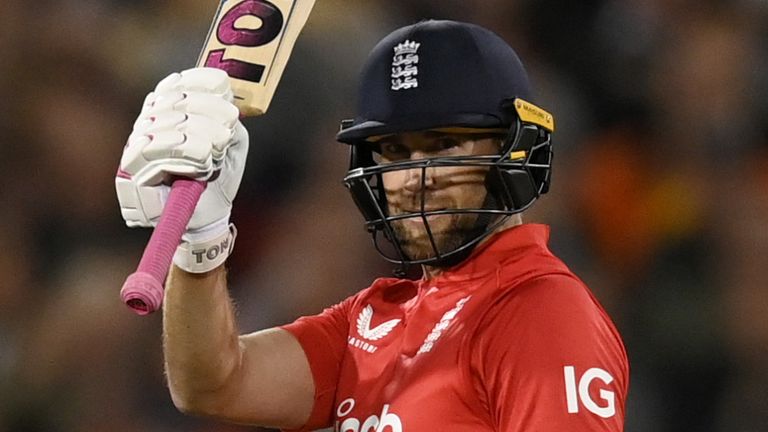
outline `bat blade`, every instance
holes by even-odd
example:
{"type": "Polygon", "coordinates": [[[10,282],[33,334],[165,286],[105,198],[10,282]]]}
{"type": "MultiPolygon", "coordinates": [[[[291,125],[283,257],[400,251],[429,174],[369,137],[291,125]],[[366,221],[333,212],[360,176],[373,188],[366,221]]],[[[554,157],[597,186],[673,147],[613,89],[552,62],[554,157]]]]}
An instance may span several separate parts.
{"type": "Polygon", "coordinates": [[[267,111],[275,91],[299,34],[306,22],[316,0],[223,0],[219,7],[199,59],[197,65],[218,68],[226,71],[230,77],[236,103],[243,116],[258,116],[267,111]]]}

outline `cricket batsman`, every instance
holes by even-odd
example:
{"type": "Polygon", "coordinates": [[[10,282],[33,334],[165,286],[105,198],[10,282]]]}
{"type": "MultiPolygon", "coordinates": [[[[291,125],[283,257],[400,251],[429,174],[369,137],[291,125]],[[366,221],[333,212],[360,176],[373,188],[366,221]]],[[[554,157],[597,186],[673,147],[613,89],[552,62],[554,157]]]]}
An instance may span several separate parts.
{"type": "Polygon", "coordinates": [[[548,248],[549,227],[522,222],[522,215],[550,186],[554,118],[536,104],[527,75],[515,51],[494,33],[473,24],[430,20],[397,29],[373,48],[362,71],[356,118],[343,122],[337,139],[351,148],[351,165],[343,181],[360,211],[380,253],[396,267],[398,276],[416,265],[424,271],[420,280],[386,277],[317,315],[304,317],[283,326],[240,336],[228,293],[224,262],[233,248],[235,229],[228,221],[248,152],[248,134],[238,119],[226,74],[216,69],[193,69],[165,78],[147,98],[121,159],[116,191],[128,226],[154,226],[168,195],[167,177],[181,175],[209,182],[178,249],[167,284],[163,320],[165,365],[172,399],[180,410],[225,421],[303,431],[330,427],[341,432],[491,431],[496,432],[622,432],[629,376],[627,356],[619,333],[588,288],[548,248]]]}

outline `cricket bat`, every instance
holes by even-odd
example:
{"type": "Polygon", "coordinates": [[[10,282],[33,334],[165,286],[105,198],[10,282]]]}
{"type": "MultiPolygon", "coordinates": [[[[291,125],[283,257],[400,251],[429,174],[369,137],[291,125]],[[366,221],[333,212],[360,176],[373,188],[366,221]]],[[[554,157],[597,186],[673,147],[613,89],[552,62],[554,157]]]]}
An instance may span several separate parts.
{"type": "MultiPolygon", "coordinates": [[[[217,11],[197,65],[222,69],[229,75],[236,105],[243,117],[263,115],[268,108],[297,38],[308,18],[315,0],[222,0],[217,11]]],[[[160,309],[164,295],[164,285],[174,254],[199,199],[206,186],[204,182],[187,179],[176,179],[173,185],[163,213],[145,249],[136,272],[128,276],[121,290],[121,298],[136,314],[145,315],[160,309]]]]}

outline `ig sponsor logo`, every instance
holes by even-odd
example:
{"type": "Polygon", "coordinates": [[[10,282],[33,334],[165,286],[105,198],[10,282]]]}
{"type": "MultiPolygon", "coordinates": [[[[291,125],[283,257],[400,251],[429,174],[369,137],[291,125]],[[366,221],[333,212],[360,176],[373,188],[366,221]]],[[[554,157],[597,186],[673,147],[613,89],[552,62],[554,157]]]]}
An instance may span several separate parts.
{"type": "Polygon", "coordinates": [[[371,415],[361,422],[358,418],[351,417],[344,419],[344,417],[350,414],[354,408],[356,401],[352,398],[347,398],[341,402],[337,408],[336,413],[337,419],[334,428],[334,432],[403,432],[401,420],[396,414],[389,412],[389,404],[384,404],[380,415],[371,415]]]}
{"type": "Polygon", "coordinates": [[[575,369],[573,366],[564,366],[564,373],[565,385],[568,413],[579,413],[579,401],[589,411],[601,417],[606,418],[612,417],[616,413],[615,406],[615,392],[601,388],[599,393],[602,404],[599,404],[592,399],[589,390],[590,385],[594,380],[598,380],[607,386],[613,382],[614,378],[606,371],[600,368],[590,368],[581,376],[577,383],[575,369]]]}

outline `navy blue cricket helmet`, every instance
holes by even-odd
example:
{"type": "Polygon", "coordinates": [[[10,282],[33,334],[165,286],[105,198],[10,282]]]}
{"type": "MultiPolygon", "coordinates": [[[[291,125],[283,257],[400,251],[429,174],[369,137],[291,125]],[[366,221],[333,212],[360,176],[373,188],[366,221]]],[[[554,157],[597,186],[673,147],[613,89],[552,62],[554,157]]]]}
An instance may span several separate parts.
{"type": "Polygon", "coordinates": [[[527,209],[549,187],[552,156],[550,135],[554,128],[552,116],[532,103],[532,91],[526,71],[514,50],[496,34],[480,26],[452,21],[428,20],[396,30],[387,36],[371,51],[362,71],[355,119],[343,121],[336,140],[351,145],[351,168],[343,181],[366,220],[366,227],[373,235],[377,250],[389,261],[400,265],[401,272],[411,263],[445,267],[454,265],[465,259],[474,247],[509,216],[527,209]],[[400,169],[423,169],[439,166],[479,166],[487,166],[486,185],[488,196],[483,208],[444,210],[436,212],[424,211],[395,215],[389,214],[381,179],[382,172],[400,169]],[[377,150],[376,140],[380,137],[404,132],[431,130],[445,128],[463,128],[500,131],[504,141],[497,156],[445,157],[384,164],[376,164],[373,155],[377,150]],[[446,213],[477,213],[477,230],[459,247],[450,251],[439,251],[431,236],[427,216],[446,213]],[[433,245],[433,255],[425,259],[412,259],[405,253],[391,225],[393,221],[410,217],[422,218],[433,245]],[[392,244],[393,251],[381,247],[380,232],[392,244]]]}

